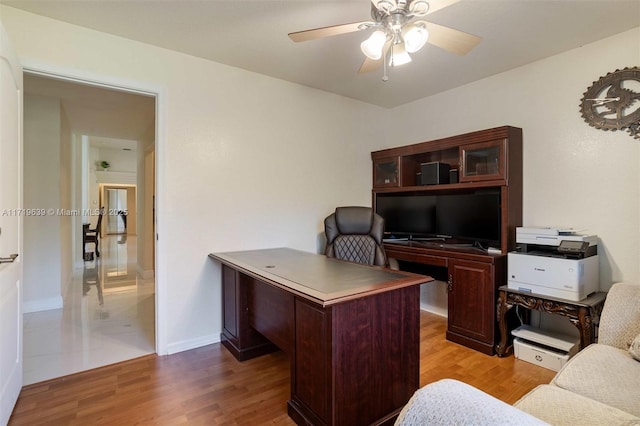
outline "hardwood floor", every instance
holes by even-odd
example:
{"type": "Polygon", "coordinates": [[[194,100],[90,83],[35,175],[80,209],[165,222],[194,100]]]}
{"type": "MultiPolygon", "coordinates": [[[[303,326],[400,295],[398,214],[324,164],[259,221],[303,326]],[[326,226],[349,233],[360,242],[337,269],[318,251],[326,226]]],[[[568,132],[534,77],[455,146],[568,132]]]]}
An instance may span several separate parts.
{"type": "MultiPolygon", "coordinates": [[[[213,425],[223,424],[250,425],[262,424],[293,425],[293,421],[288,417],[286,402],[290,396],[289,363],[282,351],[240,363],[219,343],[201,348],[163,357],[153,355],[25,387],[20,396],[8,425],[128,425],[139,424],[172,425],[176,424],[213,425]]],[[[443,378],[455,378],[475,386],[504,401],[511,404],[538,384],[549,382],[556,373],[511,357],[506,358],[490,357],[454,343],[445,341],[446,319],[423,311],[421,317],[421,357],[420,380],[421,386],[443,378]]]]}

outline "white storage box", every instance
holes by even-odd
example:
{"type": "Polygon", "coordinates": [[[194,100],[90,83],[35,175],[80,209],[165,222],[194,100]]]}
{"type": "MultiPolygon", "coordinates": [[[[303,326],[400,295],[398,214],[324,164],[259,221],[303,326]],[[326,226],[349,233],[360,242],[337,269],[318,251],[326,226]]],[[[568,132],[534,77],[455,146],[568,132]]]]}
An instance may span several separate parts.
{"type": "Polygon", "coordinates": [[[514,338],[514,353],[516,358],[552,370],[557,371],[569,360],[570,356],[566,353],[557,352],[518,338],[514,338]]]}
{"type": "Polygon", "coordinates": [[[514,354],[516,358],[556,371],[557,371],[578,351],[579,345],[579,341],[568,335],[540,329],[526,325],[522,325],[511,332],[515,336],[514,343],[514,354]]]}

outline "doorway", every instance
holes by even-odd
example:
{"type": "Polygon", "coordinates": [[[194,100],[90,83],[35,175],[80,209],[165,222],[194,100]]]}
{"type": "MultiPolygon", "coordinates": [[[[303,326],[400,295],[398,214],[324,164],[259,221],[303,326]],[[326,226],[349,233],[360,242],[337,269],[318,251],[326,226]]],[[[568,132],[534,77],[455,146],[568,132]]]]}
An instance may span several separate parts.
{"type": "Polygon", "coordinates": [[[115,186],[102,184],[100,192],[101,194],[101,205],[105,210],[105,220],[103,232],[106,235],[136,235],[137,231],[136,227],[137,223],[136,218],[136,186],[115,186]]]}
{"type": "MultiPolygon", "coordinates": [[[[45,188],[31,185],[29,177],[25,176],[25,193],[42,191],[61,192],[55,210],[72,212],[68,216],[60,217],[57,238],[47,241],[50,250],[60,253],[60,262],[52,279],[47,281],[48,291],[58,291],[61,303],[39,304],[27,299],[30,308],[25,315],[25,385],[124,360],[156,351],[155,326],[155,257],[149,257],[145,250],[154,244],[153,234],[155,217],[144,201],[155,196],[155,174],[146,171],[145,159],[149,152],[155,152],[156,95],[134,93],[56,77],[26,72],[24,76],[25,86],[25,110],[34,119],[33,105],[37,114],[45,110],[47,120],[58,124],[55,131],[46,133],[54,136],[61,162],[60,169],[52,174],[60,176],[58,187],[45,188]],[[97,247],[93,259],[87,261],[82,254],[85,248],[82,240],[83,224],[94,227],[97,219],[96,207],[109,205],[101,229],[99,257],[97,247]],[[123,154],[115,151],[133,151],[133,161],[126,160],[123,154]],[[45,364],[63,367],[56,371],[42,371],[45,364]],[[135,149],[120,147],[123,141],[134,141],[135,149]],[[108,158],[111,165],[108,171],[98,166],[108,158]],[[75,333],[71,340],[81,342],[78,346],[69,345],[69,332],[75,333]],[[120,349],[103,346],[113,340],[120,349]],[[39,341],[45,341],[48,349],[34,345],[39,341]],[[136,127],[131,118],[145,123],[136,127]],[[134,323],[144,313],[144,323],[134,323]],[[138,324],[141,330],[131,332],[138,324]],[[137,259],[144,259],[146,264],[139,263],[137,259]],[[121,350],[128,345],[132,350],[121,350]]],[[[52,143],[32,137],[30,125],[25,119],[25,149],[37,148],[37,143],[52,143]]],[[[25,287],[43,285],[25,280],[25,287]]],[[[47,186],[47,179],[39,179],[40,185],[47,186]]],[[[31,248],[25,243],[25,258],[31,248]]],[[[29,294],[37,294],[36,288],[29,294]]]]}

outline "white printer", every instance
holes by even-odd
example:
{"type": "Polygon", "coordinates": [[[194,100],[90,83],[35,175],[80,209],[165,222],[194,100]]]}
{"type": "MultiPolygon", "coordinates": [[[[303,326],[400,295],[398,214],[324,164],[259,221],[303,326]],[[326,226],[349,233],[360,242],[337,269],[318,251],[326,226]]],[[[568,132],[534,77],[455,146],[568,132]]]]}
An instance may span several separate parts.
{"type": "Polygon", "coordinates": [[[508,288],[521,291],[561,298],[573,301],[579,301],[585,298],[590,294],[599,290],[599,261],[597,253],[597,235],[581,235],[569,228],[551,227],[517,227],[516,232],[516,239],[517,251],[508,253],[508,288]]]}

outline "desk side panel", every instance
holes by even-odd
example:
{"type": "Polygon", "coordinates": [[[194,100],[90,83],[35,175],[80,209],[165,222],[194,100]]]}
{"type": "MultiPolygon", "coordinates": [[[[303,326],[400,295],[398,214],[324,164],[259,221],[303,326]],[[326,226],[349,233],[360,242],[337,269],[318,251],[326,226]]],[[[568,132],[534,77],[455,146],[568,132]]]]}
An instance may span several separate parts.
{"type": "Polygon", "coordinates": [[[221,343],[239,360],[246,360],[278,349],[273,344],[249,325],[247,312],[248,308],[248,300],[246,280],[251,279],[226,265],[222,266],[223,329],[221,335],[221,343]]]}
{"type": "Polygon", "coordinates": [[[237,272],[224,264],[222,270],[223,298],[223,332],[230,338],[237,339],[238,333],[238,304],[240,300],[238,292],[239,290],[237,284],[237,272]]]}
{"type": "Polygon", "coordinates": [[[399,412],[419,386],[420,332],[419,285],[368,296],[324,308],[296,298],[295,352],[292,363],[292,398],[289,404],[289,412],[298,424],[333,425],[371,425],[390,419],[399,412]]]}
{"type": "Polygon", "coordinates": [[[420,330],[419,307],[419,286],[412,286],[360,299],[334,307],[332,322],[333,373],[334,391],[333,400],[337,407],[334,425],[357,425],[372,424],[399,413],[400,410],[419,387],[420,330]]]}
{"type": "Polygon", "coordinates": [[[308,423],[318,425],[333,424],[331,413],[332,403],[331,380],[331,307],[323,308],[318,305],[312,304],[303,299],[297,298],[295,303],[296,315],[296,326],[295,333],[296,347],[295,354],[292,360],[292,398],[289,404],[290,408],[289,412],[299,424],[308,423]]]}

